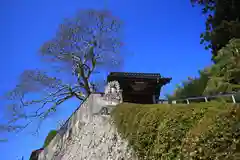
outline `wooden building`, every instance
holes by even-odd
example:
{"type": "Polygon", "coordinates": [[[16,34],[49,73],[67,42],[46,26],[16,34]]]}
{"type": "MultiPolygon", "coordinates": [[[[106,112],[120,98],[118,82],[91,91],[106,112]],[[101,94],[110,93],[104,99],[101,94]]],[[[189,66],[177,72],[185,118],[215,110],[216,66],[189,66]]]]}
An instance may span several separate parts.
{"type": "Polygon", "coordinates": [[[108,75],[107,80],[108,82],[116,80],[117,81],[118,81],[122,90],[123,102],[137,103],[144,104],[150,104],[157,103],[159,98],[161,89],[162,87],[170,82],[172,78],[167,78],[161,77],[161,75],[160,74],[152,73],[141,73],[121,72],[112,72],[108,75]]]}

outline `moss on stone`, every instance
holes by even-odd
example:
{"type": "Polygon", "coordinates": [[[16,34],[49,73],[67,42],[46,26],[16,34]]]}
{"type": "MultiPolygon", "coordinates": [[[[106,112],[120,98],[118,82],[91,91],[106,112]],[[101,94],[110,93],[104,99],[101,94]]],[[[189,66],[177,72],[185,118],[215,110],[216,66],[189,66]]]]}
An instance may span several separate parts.
{"type": "Polygon", "coordinates": [[[43,147],[45,147],[43,148],[47,147],[54,137],[56,136],[57,132],[56,130],[51,130],[48,134],[48,135],[45,139],[43,147]]]}

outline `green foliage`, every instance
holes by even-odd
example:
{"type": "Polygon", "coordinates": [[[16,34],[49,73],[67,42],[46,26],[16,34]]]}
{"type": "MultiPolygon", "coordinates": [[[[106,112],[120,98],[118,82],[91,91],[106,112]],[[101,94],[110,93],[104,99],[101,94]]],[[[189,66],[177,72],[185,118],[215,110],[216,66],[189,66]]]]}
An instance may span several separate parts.
{"type": "Polygon", "coordinates": [[[169,101],[170,100],[175,99],[183,99],[188,97],[192,97],[206,95],[215,95],[220,93],[221,92],[225,93],[228,92],[235,92],[239,91],[240,87],[240,39],[231,39],[228,44],[220,50],[219,49],[217,56],[213,58],[216,63],[200,72],[200,77],[183,82],[183,86],[177,88],[172,96],[168,96],[169,101]]]}
{"type": "Polygon", "coordinates": [[[204,44],[206,49],[212,49],[213,57],[217,55],[218,50],[219,50],[227,44],[230,39],[235,38],[240,38],[240,21],[239,23],[240,17],[239,11],[240,9],[239,0],[191,0],[192,3],[195,4],[202,6],[202,13],[207,16],[206,22],[205,23],[206,25],[205,32],[202,33],[200,37],[201,39],[201,43],[204,44]]]}
{"type": "Polygon", "coordinates": [[[200,74],[199,78],[190,79],[187,81],[183,82],[183,84],[180,88],[180,86],[178,86],[173,95],[169,96],[167,96],[169,100],[176,99],[183,99],[189,97],[203,96],[202,95],[205,89],[206,85],[208,81],[208,76],[205,72],[199,71],[200,74]]]}
{"type": "Polygon", "coordinates": [[[216,94],[220,92],[228,92],[239,91],[240,87],[240,39],[231,39],[228,44],[220,50],[219,49],[218,55],[214,58],[216,63],[213,65],[207,71],[207,75],[208,73],[210,77],[205,90],[204,94],[210,95],[208,94],[216,94]]]}
{"type": "Polygon", "coordinates": [[[218,103],[213,103],[191,104],[187,106],[183,105],[161,105],[157,104],[153,105],[127,104],[120,104],[112,113],[112,117],[119,132],[122,137],[128,140],[130,146],[134,149],[140,160],[143,159],[152,160],[167,159],[165,160],[190,159],[203,159],[207,160],[212,159],[217,159],[221,160],[230,159],[228,160],[240,158],[240,108],[229,104],[218,103]]]}
{"type": "Polygon", "coordinates": [[[44,148],[48,146],[54,137],[56,136],[57,132],[56,130],[51,130],[48,134],[48,135],[45,140],[44,143],[43,148],[44,146],[44,148]]]}

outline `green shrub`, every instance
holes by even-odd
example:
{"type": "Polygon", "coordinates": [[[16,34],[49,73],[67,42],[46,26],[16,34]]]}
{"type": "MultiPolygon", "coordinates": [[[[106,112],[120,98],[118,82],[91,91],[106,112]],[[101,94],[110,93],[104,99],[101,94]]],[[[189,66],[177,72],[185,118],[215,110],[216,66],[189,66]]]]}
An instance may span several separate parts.
{"type": "Polygon", "coordinates": [[[129,104],[120,104],[112,113],[112,117],[118,130],[122,137],[127,139],[131,147],[133,148],[140,159],[154,160],[195,159],[207,159],[205,160],[217,159],[228,160],[240,158],[240,107],[224,103],[204,103],[185,105],[171,105],[157,104],[151,105],[129,104]]]}
{"type": "Polygon", "coordinates": [[[44,143],[43,148],[44,146],[44,148],[48,146],[48,145],[56,135],[57,133],[57,131],[55,130],[51,130],[48,134],[48,135],[45,140],[44,143]]]}

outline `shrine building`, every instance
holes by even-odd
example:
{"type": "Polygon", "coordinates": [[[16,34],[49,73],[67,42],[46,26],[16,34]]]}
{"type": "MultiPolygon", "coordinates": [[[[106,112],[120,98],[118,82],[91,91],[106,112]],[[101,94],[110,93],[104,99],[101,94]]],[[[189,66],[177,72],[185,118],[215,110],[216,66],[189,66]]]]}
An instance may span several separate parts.
{"type": "Polygon", "coordinates": [[[135,103],[146,104],[153,104],[158,103],[159,98],[161,89],[162,87],[170,82],[172,78],[167,78],[161,77],[161,75],[160,74],[152,73],[142,73],[122,72],[112,72],[108,75],[107,80],[108,82],[113,81],[118,81],[120,85],[120,89],[122,90],[123,102],[135,103]]]}

